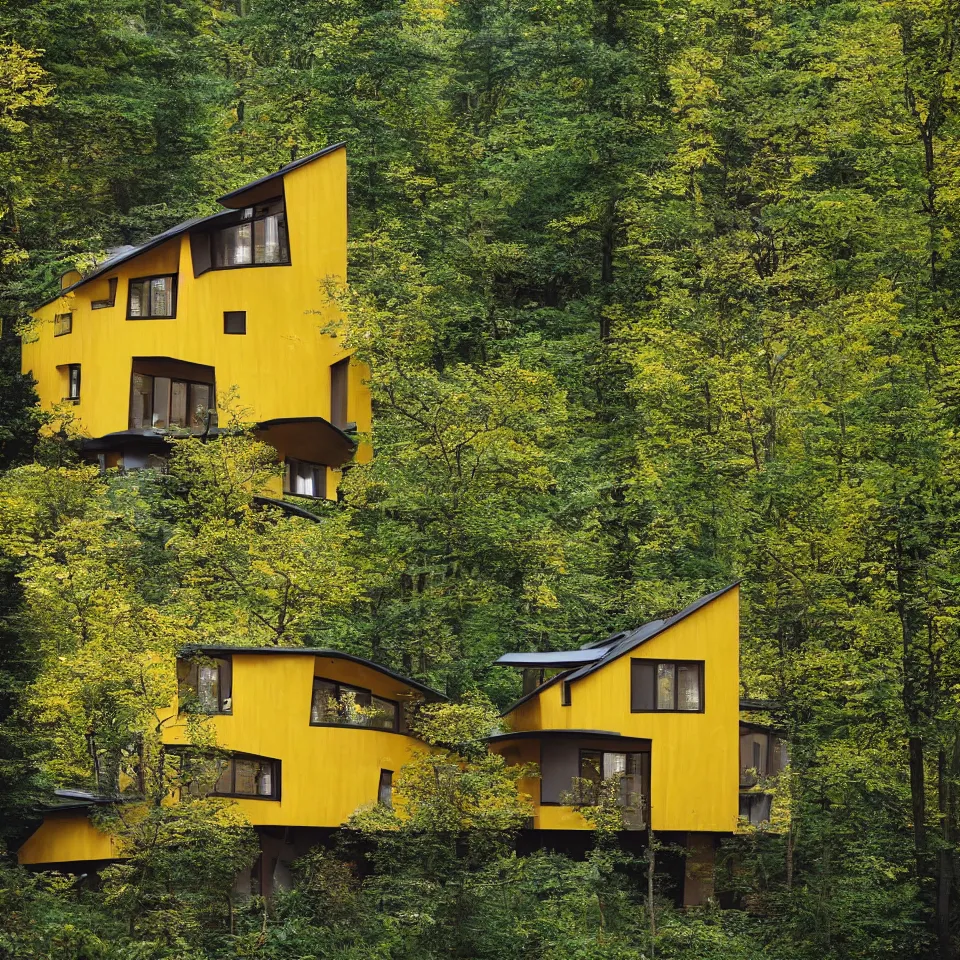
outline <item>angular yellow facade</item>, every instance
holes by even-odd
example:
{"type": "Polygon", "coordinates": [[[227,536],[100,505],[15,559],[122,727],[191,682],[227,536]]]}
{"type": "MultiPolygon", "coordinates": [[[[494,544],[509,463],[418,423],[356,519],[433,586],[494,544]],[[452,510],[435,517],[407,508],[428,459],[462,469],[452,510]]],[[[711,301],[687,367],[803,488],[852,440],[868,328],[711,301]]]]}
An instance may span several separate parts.
{"type": "Polygon", "coordinates": [[[246,418],[260,423],[260,434],[287,464],[286,493],[334,498],[339,468],[354,454],[353,433],[370,429],[370,399],[361,365],[351,364],[341,343],[330,333],[340,316],[326,294],[327,283],[345,283],[347,272],[346,152],[341,144],[291,163],[277,172],[220,198],[221,213],[179,225],[136,248],[123,249],[82,276],[73,274],[59,296],[34,312],[34,323],[23,339],[22,369],[35,378],[42,408],[68,404],[85,438],[84,454],[109,466],[142,467],[165,450],[164,436],[185,432],[216,432],[218,399],[234,393],[246,418]]]}
{"type": "MultiPolygon", "coordinates": [[[[179,696],[158,718],[169,762],[182,764],[180,778],[189,791],[233,799],[266,844],[271,831],[281,830],[288,848],[306,852],[317,831],[337,829],[358,809],[392,801],[393,778],[416,752],[433,749],[409,733],[408,714],[416,704],[444,699],[442,694],[370,662],[339,651],[302,648],[207,647],[190,649],[177,661],[179,696]]],[[[71,865],[114,858],[120,854],[116,840],[98,830],[89,817],[90,810],[108,799],[89,795],[85,805],[80,792],[64,791],[75,798],[69,809],[54,809],[44,814],[43,821],[17,852],[21,865],[71,865]]]]}
{"type": "Polygon", "coordinates": [[[739,725],[739,587],[735,585],[702,599],[675,616],[608,639],[583,650],[562,653],[506,655],[500,662],[530,670],[560,670],[503,714],[509,731],[493,739],[491,746],[512,761],[534,762],[540,767],[540,780],[527,786],[535,805],[534,828],[548,830],[588,829],[574,802],[577,789],[589,789],[590,781],[620,775],[633,798],[627,825],[661,831],[730,834],[737,826],[740,758],[739,725]]]}
{"type": "MultiPolygon", "coordinates": [[[[212,786],[214,794],[233,796],[253,826],[338,828],[360,807],[375,804],[392,790],[392,778],[417,750],[430,749],[408,732],[407,713],[415,703],[443,700],[439,693],[367,661],[340,652],[299,648],[254,648],[220,647],[195,650],[196,679],[181,675],[181,709],[192,688],[208,701],[194,705],[210,728],[218,748],[249,759],[249,770],[258,761],[262,771],[228,790],[225,777],[212,786]],[[271,778],[268,789],[262,785],[265,773],[271,778]]],[[[183,748],[189,756],[188,715],[174,706],[162,720],[163,738],[169,749],[183,748]]],[[[181,671],[191,659],[180,659],[181,671]]]]}

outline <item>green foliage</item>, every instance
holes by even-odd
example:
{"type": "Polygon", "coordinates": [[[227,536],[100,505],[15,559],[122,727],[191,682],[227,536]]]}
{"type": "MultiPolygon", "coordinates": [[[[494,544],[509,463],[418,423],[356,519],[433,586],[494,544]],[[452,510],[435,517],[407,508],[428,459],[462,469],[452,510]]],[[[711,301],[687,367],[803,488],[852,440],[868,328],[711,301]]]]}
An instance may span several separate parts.
{"type": "MultiPolygon", "coordinates": [[[[419,847],[403,828],[384,841],[396,868],[367,883],[327,860],[271,927],[253,907],[226,950],[245,956],[671,956],[894,957],[956,954],[960,766],[957,447],[960,160],[954,6],[940,0],[848,0],[832,4],[653,0],[512,4],[497,0],[155,2],[40,0],[0,10],[0,307],[5,331],[54,288],[60,271],[206,208],[211,196],[341,137],[350,147],[351,290],[316,292],[342,300],[351,322],[343,340],[370,364],[376,457],[349,470],[342,503],[311,524],[258,509],[251,498],[272,469],[265,450],[240,433],[217,444],[177,441],[169,476],[97,477],[54,445],[35,466],[29,387],[9,349],[0,362],[0,467],[0,548],[4,578],[0,788],[21,812],[33,794],[33,761],[56,780],[91,783],[90,733],[106,784],[128,769],[131,725],[149,754],[156,710],[173,684],[151,665],[184,642],[330,644],[366,655],[460,695],[478,689],[501,707],[519,694],[516,676],[489,665],[504,650],[566,648],[671,611],[712,587],[743,577],[742,691],[778,701],[773,719],[791,735],[790,834],[748,836],[733,850],[732,890],[757,916],[668,917],[651,945],[638,908],[600,928],[598,863],[509,857],[501,846],[458,856],[455,846],[419,847]],[[319,904],[337,904],[331,924],[318,922],[319,904]]],[[[478,748],[490,713],[478,700],[423,719],[423,731],[451,752],[411,770],[412,823],[515,822],[508,775],[478,748]]],[[[34,888],[17,901],[41,913],[72,897],[34,888]]],[[[638,905],[636,877],[614,866],[628,902],[638,905]]],[[[402,822],[382,809],[364,814],[381,829],[402,822]]],[[[28,954],[54,950],[47,922],[28,954]]]]}

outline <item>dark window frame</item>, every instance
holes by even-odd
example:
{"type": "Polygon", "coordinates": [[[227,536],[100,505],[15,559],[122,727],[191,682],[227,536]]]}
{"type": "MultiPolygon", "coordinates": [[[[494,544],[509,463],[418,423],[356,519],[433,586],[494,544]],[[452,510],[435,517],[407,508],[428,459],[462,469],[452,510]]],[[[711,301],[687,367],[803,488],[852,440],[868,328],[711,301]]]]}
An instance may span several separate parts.
{"type": "Polygon", "coordinates": [[[81,364],[75,363],[67,365],[67,377],[68,393],[64,400],[76,403],[80,401],[81,397],[82,381],[81,364]],[[73,391],[73,372],[76,371],[76,392],[73,391]]]}
{"type": "Polygon", "coordinates": [[[345,429],[349,423],[349,380],[350,358],[348,357],[330,365],[330,422],[339,429],[345,429]]]}
{"type": "MultiPolygon", "coordinates": [[[[149,376],[153,382],[153,390],[151,394],[151,403],[155,411],[156,403],[155,392],[157,379],[168,379],[171,385],[170,400],[172,406],[172,386],[174,382],[184,384],[187,389],[187,400],[189,404],[190,387],[200,386],[209,388],[209,393],[212,404],[207,407],[214,412],[213,425],[216,425],[217,412],[216,403],[216,385],[212,382],[189,380],[182,377],[170,377],[151,374],[144,374],[131,371],[130,398],[128,414],[128,421],[129,429],[138,429],[132,426],[133,416],[134,376],[149,376]]],[[[205,424],[194,427],[189,424],[171,426],[168,419],[167,426],[158,429],[171,431],[175,430],[205,430],[205,424]]],[[[153,429],[152,423],[150,427],[143,427],[139,429],[153,429]]]]}
{"type": "Polygon", "coordinates": [[[246,326],[247,311],[243,310],[235,311],[223,311],[224,323],[224,335],[246,335],[247,331],[246,326]],[[235,330],[228,329],[231,321],[235,321],[239,319],[243,329],[235,330]]]}
{"type": "Polygon", "coordinates": [[[229,751],[224,758],[230,762],[232,766],[231,786],[236,787],[236,761],[254,761],[269,764],[271,768],[271,795],[242,793],[234,792],[221,792],[216,790],[216,784],[206,795],[211,796],[264,801],[281,801],[281,759],[246,753],[229,751]]]}
{"type": "Polygon", "coordinates": [[[572,694],[571,681],[565,680],[561,682],[561,706],[570,706],[572,703],[572,694]]]}
{"type": "Polygon", "coordinates": [[[186,714],[212,716],[222,715],[229,716],[233,714],[233,658],[231,654],[222,654],[215,657],[206,657],[202,656],[177,658],[177,683],[178,715],[186,714]],[[184,710],[183,705],[184,698],[180,692],[190,683],[191,674],[196,674],[193,687],[194,699],[199,699],[199,666],[214,663],[218,666],[218,709],[213,711],[200,709],[184,710]],[[225,689],[224,678],[224,665],[228,665],[229,677],[229,696],[224,696],[225,689]],[[181,665],[188,665],[185,675],[181,676],[181,665]],[[229,699],[231,708],[225,709],[223,705],[229,699]]]}
{"type": "Polygon", "coordinates": [[[254,215],[249,217],[240,216],[234,221],[209,232],[210,256],[210,270],[228,270],[267,267],[283,267],[292,265],[289,227],[284,193],[277,196],[241,209],[255,209],[279,202],[282,208],[279,214],[264,213],[259,216],[254,215]],[[255,223],[277,215],[282,216],[286,245],[286,259],[259,262],[255,261],[256,249],[255,223]],[[247,223],[251,224],[251,262],[245,263],[224,265],[216,263],[218,237],[227,230],[232,230],[247,223]]]}
{"type": "Polygon", "coordinates": [[[178,272],[131,278],[128,282],[128,290],[126,320],[133,321],[159,319],[176,319],[178,304],[178,272]],[[133,284],[168,278],[172,280],[171,306],[173,311],[169,314],[146,314],[131,315],[132,297],[133,284]]]}
{"type": "Polygon", "coordinates": [[[389,809],[393,810],[393,771],[381,767],[379,777],[377,797],[377,803],[389,809]],[[383,791],[385,787],[390,789],[390,798],[388,802],[384,802],[382,798],[383,791]]]}
{"type": "Polygon", "coordinates": [[[71,311],[60,314],[56,314],[54,318],[54,338],[72,334],[72,327],[73,313],[71,311]],[[66,320],[67,329],[62,329],[66,320]]]}
{"type": "Polygon", "coordinates": [[[630,697],[631,713],[670,714],[674,713],[695,715],[705,713],[705,660],[645,658],[631,658],[630,681],[630,697]],[[699,678],[699,706],[697,710],[683,709],[679,708],[679,685],[676,681],[676,671],[675,676],[673,696],[674,704],[673,708],[658,708],[658,693],[656,680],[658,668],[661,664],[674,666],[675,670],[681,666],[698,666],[699,678]],[[649,708],[634,707],[635,698],[634,694],[635,674],[634,665],[639,663],[652,665],[653,671],[653,706],[649,708]]]}
{"type": "MultiPolygon", "coordinates": [[[[589,747],[580,747],[578,755],[578,777],[582,780],[592,779],[584,776],[584,754],[600,754],[600,782],[603,782],[603,754],[622,754],[626,756],[647,757],[648,778],[652,781],[652,757],[651,750],[623,750],[589,747]]],[[[643,816],[649,824],[651,804],[651,797],[641,794],[643,806],[643,816]]],[[[643,787],[643,763],[641,759],[638,771],[634,775],[638,777],[643,787]]],[[[652,784],[647,782],[648,794],[652,789],[652,784]]]]}
{"type": "Polygon", "coordinates": [[[288,456],[284,461],[285,470],[283,481],[283,493],[288,495],[323,501],[327,499],[327,465],[288,456]],[[323,490],[323,495],[299,493],[289,489],[292,474],[291,470],[292,464],[303,464],[311,468],[319,470],[322,478],[323,490]]]}
{"type": "Polygon", "coordinates": [[[401,714],[399,702],[372,692],[372,690],[326,677],[315,675],[311,687],[310,712],[310,726],[317,727],[332,727],[353,729],[372,730],[388,733],[401,733],[401,714]],[[390,704],[394,707],[394,726],[390,728],[381,727],[364,724],[355,724],[347,722],[314,721],[312,716],[314,695],[318,681],[334,685],[336,689],[335,698],[340,703],[342,688],[364,694],[390,704]]]}

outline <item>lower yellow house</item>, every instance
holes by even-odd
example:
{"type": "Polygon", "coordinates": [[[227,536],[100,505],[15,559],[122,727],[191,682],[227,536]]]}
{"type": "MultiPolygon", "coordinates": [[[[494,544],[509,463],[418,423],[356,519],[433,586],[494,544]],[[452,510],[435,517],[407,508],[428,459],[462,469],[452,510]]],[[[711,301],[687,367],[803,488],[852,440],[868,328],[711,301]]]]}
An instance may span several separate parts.
{"type": "MultiPolygon", "coordinates": [[[[409,717],[415,704],[446,699],[441,693],[371,662],[340,651],[309,648],[253,648],[214,646],[184,650],[177,661],[178,699],[161,717],[162,739],[169,754],[181,760],[183,788],[234,799],[261,837],[262,854],[249,883],[264,893],[285,882],[289,864],[346,821],[359,807],[392,802],[393,777],[418,751],[431,749],[410,732],[409,717]],[[216,750],[199,750],[193,743],[189,726],[199,718],[216,750]]],[[[43,822],[18,851],[20,864],[78,869],[118,857],[117,842],[90,823],[90,808],[116,799],[61,790],[62,804],[45,811],[43,822]]]]}
{"type": "MultiPolygon", "coordinates": [[[[662,842],[687,848],[677,881],[684,904],[699,904],[712,895],[712,870],[716,843],[745,823],[761,824],[770,817],[766,780],[782,771],[787,760],[783,739],[764,726],[739,720],[739,586],[735,584],[700,599],[678,613],[571,651],[505,654],[498,663],[523,669],[525,695],[503,713],[503,730],[488,737],[489,748],[513,764],[536,763],[540,776],[521,784],[533,801],[533,819],[522,843],[575,851],[588,843],[591,826],[579,810],[594,803],[602,781],[617,780],[626,844],[644,844],[651,829],[662,842]]],[[[431,749],[411,732],[410,717],[417,704],[445,699],[439,692],[360,657],[328,649],[206,646],[183,650],[177,661],[178,697],[160,717],[165,751],[179,760],[181,790],[233,798],[260,835],[262,856],[243,886],[267,893],[286,882],[289,864],[322,841],[363,805],[391,804],[394,775],[419,751],[431,749]],[[194,737],[197,722],[208,736],[194,737]],[[217,750],[198,748],[201,739],[217,750]]],[[[62,791],[57,804],[18,852],[22,864],[79,867],[117,857],[117,843],[91,825],[89,810],[111,799],[62,791]]]]}

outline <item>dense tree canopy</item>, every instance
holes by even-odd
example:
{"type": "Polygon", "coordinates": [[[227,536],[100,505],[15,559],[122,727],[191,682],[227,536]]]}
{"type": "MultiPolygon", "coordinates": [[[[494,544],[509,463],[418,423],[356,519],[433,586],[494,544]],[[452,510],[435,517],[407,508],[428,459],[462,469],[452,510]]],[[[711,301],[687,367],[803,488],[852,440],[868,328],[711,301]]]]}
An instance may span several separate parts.
{"type": "MultiPolygon", "coordinates": [[[[388,852],[411,879],[380,890],[324,857],[305,866],[304,883],[270,928],[257,913],[244,918],[224,955],[635,957],[652,946],[660,957],[955,957],[960,923],[959,485],[960,135],[956,6],[943,0],[759,0],[747,6],[727,0],[451,0],[231,0],[29,0],[0,8],[0,651],[0,793],[11,836],[41,785],[116,780],[130,763],[131,729],[146,750],[170,683],[155,660],[185,642],[335,645],[366,655],[460,695],[479,690],[500,706],[517,694],[516,680],[489,665],[504,650],[565,648],[667,612],[738,577],[743,579],[742,693],[772,699],[792,741],[791,832],[740,842],[729,880],[755,914],[669,920],[649,945],[629,867],[602,858],[576,865],[541,856],[519,863],[497,850],[469,865],[447,848],[442,879],[417,873],[415,850],[394,839],[388,852]],[[179,441],[168,475],[104,476],[73,461],[67,445],[37,441],[31,382],[19,373],[15,328],[64,272],[209,208],[210,197],[338,139],[349,144],[350,289],[316,291],[341,300],[350,324],[342,336],[372,367],[375,459],[349,469],[340,504],[323,508],[320,524],[263,514],[250,495],[272,467],[242,430],[219,446],[179,441]],[[432,929],[462,917],[457,943],[433,939],[432,929]],[[317,938],[297,953],[290,937],[317,938]]],[[[105,908],[122,932],[132,896],[116,875],[105,905],[52,880],[4,877],[0,954],[111,957],[110,935],[89,917],[105,908]],[[35,917],[29,941],[17,940],[20,916],[35,917]]],[[[171,957],[205,948],[209,908],[201,903],[184,941],[165,947],[171,957]]],[[[161,916],[142,938],[168,936],[161,916]]],[[[143,888],[158,912],[165,891],[143,888]]]]}

